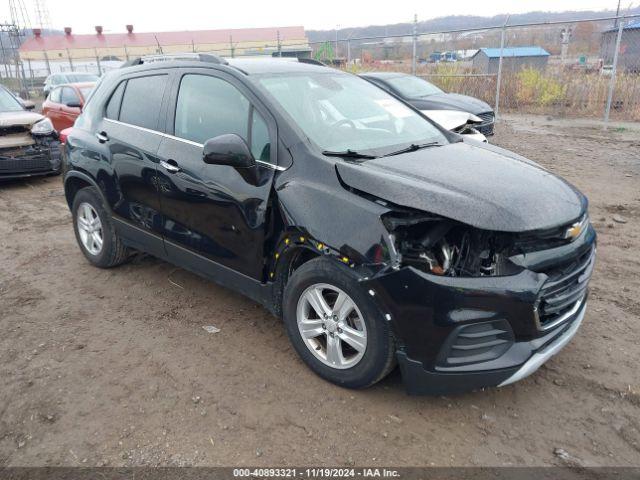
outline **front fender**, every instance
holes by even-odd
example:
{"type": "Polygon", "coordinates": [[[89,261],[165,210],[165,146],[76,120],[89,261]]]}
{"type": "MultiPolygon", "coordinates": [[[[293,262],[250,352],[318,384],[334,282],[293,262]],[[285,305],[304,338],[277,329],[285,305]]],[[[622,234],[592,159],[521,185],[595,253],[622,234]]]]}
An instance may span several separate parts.
{"type": "Polygon", "coordinates": [[[286,229],[294,228],[306,232],[311,238],[324,244],[357,263],[378,264],[390,262],[393,248],[389,235],[381,220],[381,216],[390,210],[386,207],[347,191],[339,182],[333,165],[320,165],[303,173],[294,167],[280,175],[276,183],[277,197],[286,229]]]}

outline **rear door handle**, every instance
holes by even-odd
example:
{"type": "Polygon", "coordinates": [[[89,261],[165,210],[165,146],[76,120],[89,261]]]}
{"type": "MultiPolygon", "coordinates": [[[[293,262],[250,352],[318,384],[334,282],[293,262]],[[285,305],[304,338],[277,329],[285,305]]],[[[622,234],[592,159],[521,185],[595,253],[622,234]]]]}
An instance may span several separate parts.
{"type": "Polygon", "coordinates": [[[103,132],[97,132],[95,135],[98,140],[100,143],[104,143],[108,141],[109,139],[109,138],[106,132],[102,131],[103,132]]]}
{"type": "Polygon", "coordinates": [[[180,168],[175,160],[170,159],[166,161],[164,160],[160,160],[160,165],[166,170],[170,173],[176,173],[181,171],[181,168],[180,168]]]}

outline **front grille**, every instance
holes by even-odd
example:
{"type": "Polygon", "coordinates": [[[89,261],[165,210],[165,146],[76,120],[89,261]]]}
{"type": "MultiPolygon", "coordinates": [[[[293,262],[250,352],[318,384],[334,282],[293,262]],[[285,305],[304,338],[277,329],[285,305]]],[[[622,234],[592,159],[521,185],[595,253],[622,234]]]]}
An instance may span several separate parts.
{"type": "Polygon", "coordinates": [[[487,322],[467,324],[459,327],[451,333],[444,345],[439,356],[438,365],[446,367],[488,361],[498,358],[511,346],[514,340],[513,333],[507,321],[502,319],[487,322]]]}
{"type": "Polygon", "coordinates": [[[484,122],[474,128],[484,135],[493,135],[494,131],[494,112],[486,112],[476,115],[484,122]]]}
{"type": "Polygon", "coordinates": [[[0,174],[29,172],[38,171],[42,171],[51,169],[51,164],[49,155],[43,153],[40,154],[22,158],[0,158],[0,174]]]}
{"type": "Polygon", "coordinates": [[[587,288],[595,263],[595,246],[574,260],[564,265],[545,272],[549,277],[541,289],[537,309],[538,327],[542,330],[547,330],[557,326],[569,320],[579,309],[587,293],[587,288]]]}
{"type": "Polygon", "coordinates": [[[19,134],[27,132],[29,132],[31,127],[29,126],[17,125],[14,125],[10,126],[4,126],[0,127],[0,136],[4,136],[8,135],[19,134]]]}

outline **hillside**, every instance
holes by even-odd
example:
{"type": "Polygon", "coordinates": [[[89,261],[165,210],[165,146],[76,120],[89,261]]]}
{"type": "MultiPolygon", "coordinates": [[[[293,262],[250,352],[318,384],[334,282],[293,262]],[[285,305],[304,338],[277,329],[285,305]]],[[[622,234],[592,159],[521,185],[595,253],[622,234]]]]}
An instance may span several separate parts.
{"type": "MultiPolygon", "coordinates": [[[[490,17],[474,16],[449,16],[436,18],[418,22],[418,32],[429,32],[462,29],[484,28],[503,24],[507,16],[503,14],[490,17]]],[[[592,19],[616,15],[614,10],[604,11],[580,11],[546,12],[536,11],[527,13],[510,15],[509,24],[517,24],[556,21],[572,21],[578,19],[592,19]]],[[[352,28],[343,28],[338,31],[339,38],[346,38],[393,35],[411,35],[413,27],[413,23],[402,23],[352,28]]],[[[335,30],[306,30],[310,42],[317,42],[335,39],[335,30]]],[[[640,7],[631,8],[629,13],[640,14],[640,7]]]]}

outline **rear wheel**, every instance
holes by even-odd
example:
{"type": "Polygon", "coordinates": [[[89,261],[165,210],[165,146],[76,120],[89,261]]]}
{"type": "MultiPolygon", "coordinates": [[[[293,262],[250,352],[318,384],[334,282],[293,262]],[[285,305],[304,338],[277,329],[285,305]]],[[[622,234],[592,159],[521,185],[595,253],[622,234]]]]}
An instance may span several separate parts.
{"type": "Polygon", "coordinates": [[[372,385],[388,374],[393,369],[395,348],[389,325],[371,299],[362,289],[352,271],[325,256],[307,262],[292,274],[285,288],[283,311],[285,324],[292,343],[300,356],[315,373],[329,381],[350,388],[362,388],[372,385]]]}
{"type": "Polygon", "coordinates": [[[129,252],[115,232],[111,218],[104,204],[101,196],[95,187],[87,187],[80,190],[74,198],[72,209],[75,235],[79,246],[86,258],[95,266],[105,268],[116,266],[126,261],[129,257],[129,252]]]}

